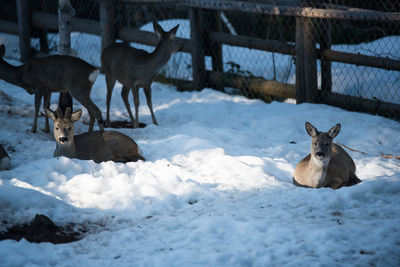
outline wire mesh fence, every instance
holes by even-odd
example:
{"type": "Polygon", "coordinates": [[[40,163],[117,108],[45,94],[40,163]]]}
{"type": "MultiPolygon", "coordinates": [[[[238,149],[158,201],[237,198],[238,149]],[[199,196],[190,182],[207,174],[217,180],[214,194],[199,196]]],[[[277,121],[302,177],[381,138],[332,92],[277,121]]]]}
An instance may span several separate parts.
{"type": "MultiPolygon", "coordinates": [[[[159,21],[164,30],[168,30],[179,24],[177,37],[189,40],[189,46],[196,46],[200,41],[203,48],[204,57],[200,57],[199,64],[204,64],[204,71],[198,72],[198,66],[194,66],[192,48],[185,52],[179,52],[173,55],[166,66],[160,71],[164,77],[187,81],[202,80],[201,87],[216,87],[230,93],[237,93],[266,100],[283,100],[287,98],[270,94],[260,90],[254,90],[259,84],[262,88],[268,82],[272,81],[293,91],[292,97],[296,98],[299,94],[298,83],[299,73],[295,70],[300,67],[296,33],[299,17],[308,20],[315,59],[314,66],[316,89],[307,93],[312,95],[312,102],[334,104],[345,108],[349,105],[359,105],[356,109],[393,117],[400,117],[397,113],[400,102],[400,74],[399,70],[400,54],[400,22],[395,19],[382,19],[382,14],[387,14],[400,12],[400,3],[396,1],[327,0],[323,1],[247,1],[246,4],[262,4],[269,5],[273,2],[283,10],[288,7],[278,4],[297,4],[296,8],[310,8],[314,10],[345,12],[352,14],[347,18],[306,16],[292,15],[282,12],[272,14],[221,8],[217,10],[217,15],[208,16],[212,9],[204,9],[203,16],[194,20],[190,13],[193,6],[183,4],[178,1],[128,1],[109,1],[113,11],[113,26],[116,30],[116,42],[123,42],[118,30],[128,27],[153,32],[152,21],[159,21]],[[195,39],[192,23],[196,22],[195,27],[202,27],[199,38],[195,39]],[[228,74],[221,79],[213,79],[215,73],[228,74]],[[217,36],[214,32],[221,32],[235,37],[217,36]],[[270,41],[264,49],[261,39],[270,41]],[[372,15],[367,19],[359,19],[367,13],[372,15]],[[268,48],[270,44],[279,46],[276,50],[268,48]],[[332,93],[352,98],[338,98],[332,93]],[[236,79],[232,82],[226,82],[226,79],[236,79]],[[367,100],[360,102],[353,99],[367,100]],[[231,44],[228,38],[233,38],[231,44]]],[[[85,32],[73,31],[71,35],[71,46],[76,55],[94,65],[100,68],[101,42],[101,29],[90,29],[85,32]]],[[[42,52],[57,53],[59,36],[55,27],[39,27],[32,21],[31,42],[33,54],[42,52]]],[[[100,18],[100,2],[96,0],[81,1],[71,0],[71,4],[74,10],[74,18],[99,22],[100,18]]],[[[19,47],[18,36],[14,34],[0,33],[0,43],[4,43],[7,48],[6,57],[19,59],[19,47]]],[[[48,14],[57,15],[57,1],[43,0],[30,1],[31,13],[48,14]]],[[[5,1],[1,4],[0,21],[17,22],[17,12],[16,1],[5,1]]],[[[132,46],[150,51],[154,50],[153,46],[131,42],[132,46]]],[[[304,58],[306,68],[313,59],[304,58]]],[[[307,81],[303,87],[309,87],[307,81]]]]}

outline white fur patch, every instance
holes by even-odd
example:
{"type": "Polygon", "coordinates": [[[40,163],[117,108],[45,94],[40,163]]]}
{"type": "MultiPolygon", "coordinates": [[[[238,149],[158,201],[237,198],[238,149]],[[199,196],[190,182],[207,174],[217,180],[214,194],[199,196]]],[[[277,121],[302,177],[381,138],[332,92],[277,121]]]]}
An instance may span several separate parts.
{"type": "Polygon", "coordinates": [[[91,73],[90,74],[88,78],[91,83],[95,83],[94,82],[97,78],[100,72],[100,71],[101,70],[97,69],[95,70],[91,73]]]}

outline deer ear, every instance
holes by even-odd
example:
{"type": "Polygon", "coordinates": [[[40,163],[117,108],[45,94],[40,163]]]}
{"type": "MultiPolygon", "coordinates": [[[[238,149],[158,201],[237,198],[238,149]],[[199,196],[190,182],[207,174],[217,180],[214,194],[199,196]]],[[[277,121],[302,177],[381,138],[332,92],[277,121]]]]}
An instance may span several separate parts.
{"type": "Polygon", "coordinates": [[[161,38],[162,34],[164,33],[164,31],[160,25],[155,21],[153,21],[153,25],[154,31],[158,36],[159,37],[161,38]]]}
{"type": "Polygon", "coordinates": [[[341,124],[339,123],[337,124],[328,131],[328,135],[332,138],[336,137],[340,131],[341,127],[341,124]]]}
{"type": "Polygon", "coordinates": [[[175,38],[177,31],[179,27],[179,24],[177,25],[172,29],[168,32],[169,39],[171,39],[175,38]]]}
{"type": "Polygon", "coordinates": [[[5,54],[5,48],[4,44],[1,44],[0,47],[0,58],[2,58],[5,54]]]}
{"type": "Polygon", "coordinates": [[[54,112],[49,109],[45,108],[45,112],[47,117],[54,121],[56,120],[56,117],[54,112]]]}
{"type": "Polygon", "coordinates": [[[74,122],[78,121],[80,118],[82,114],[82,110],[80,109],[72,113],[71,117],[71,121],[74,122]]]}
{"type": "Polygon", "coordinates": [[[305,126],[306,130],[308,134],[312,137],[314,137],[318,135],[318,131],[311,123],[307,122],[306,121],[305,126]]]}

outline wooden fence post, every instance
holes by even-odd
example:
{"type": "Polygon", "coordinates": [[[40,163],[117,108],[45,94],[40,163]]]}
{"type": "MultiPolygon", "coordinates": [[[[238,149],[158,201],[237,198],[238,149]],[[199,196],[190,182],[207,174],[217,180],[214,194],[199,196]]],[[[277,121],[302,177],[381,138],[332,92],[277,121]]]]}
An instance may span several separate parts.
{"type": "MultiPolygon", "coordinates": [[[[222,47],[221,43],[214,42],[211,38],[211,32],[222,32],[222,26],[221,11],[208,10],[206,16],[206,21],[207,25],[205,27],[205,32],[203,36],[206,40],[206,45],[207,43],[206,49],[208,49],[207,54],[211,55],[212,61],[212,70],[216,72],[223,72],[223,64],[222,47]]],[[[220,91],[224,91],[224,87],[222,83],[216,83],[218,84],[209,85],[220,91]]],[[[211,84],[212,80],[208,79],[207,84],[211,84]]]]}
{"type": "MultiPolygon", "coordinates": [[[[71,12],[72,8],[69,0],[58,0],[59,25],[59,53],[63,55],[67,55],[71,54],[71,44],[70,40],[71,28],[71,12]]],[[[73,101],[71,95],[67,92],[61,92],[59,96],[59,107],[64,115],[67,106],[72,109],[73,101]]]]}
{"type": "Polygon", "coordinates": [[[297,17],[296,20],[296,99],[297,103],[301,103],[305,102],[316,103],[318,98],[318,82],[316,44],[312,22],[310,18],[297,17]]]}
{"type": "Polygon", "coordinates": [[[19,37],[19,41],[21,61],[25,62],[32,57],[31,50],[30,42],[31,32],[31,20],[30,15],[31,11],[30,0],[17,0],[16,3],[17,9],[18,25],[19,37]]]}
{"type": "Polygon", "coordinates": [[[116,34],[114,20],[114,6],[111,0],[101,0],[100,3],[99,8],[100,14],[100,27],[102,40],[101,47],[101,51],[102,51],[108,46],[115,42],[116,34]]]}
{"type": "Polygon", "coordinates": [[[200,9],[191,8],[189,9],[190,27],[190,34],[192,49],[192,60],[193,82],[193,90],[199,91],[203,89],[205,82],[206,75],[204,59],[205,55],[205,47],[203,35],[204,33],[204,11],[200,9]]]}
{"type": "Polygon", "coordinates": [[[305,62],[304,60],[305,66],[304,64],[305,70],[305,89],[306,101],[312,103],[316,103],[318,98],[319,98],[318,93],[318,82],[317,63],[316,42],[312,22],[313,20],[309,18],[306,18],[303,20],[304,24],[304,56],[305,62]]]}
{"type": "Polygon", "coordinates": [[[71,26],[71,5],[69,0],[58,0],[58,4],[59,26],[59,52],[60,54],[69,55],[71,52],[71,44],[70,40],[71,26]]]}
{"type": "Polygon", "coordinates": [[[332,25],[331,20],[327,19],[323,21],[322,21],[321,25],[323,25],[323,31],[320,32],[320,39],[321,61],[321,97],[324,102],[323,98],[332,91],[332,78],[331,65],[331,61],[328,60],[322,57],[322,53],[323,54],[325,50],[329,50],[331,48],[332,32],[332,25]]]}
{"type": "Polygon", "coordinates": [[[299,104],[305,102],[306,102],[305,89],[305,73],[304,60],[305,62],[304,53],[304,39],[303,32],[304,34],[303,25],[303,18],[301,17],[296,17],[296,39],[295,43],[296,53],[296,60],[295,58],[296,66],[296,85],[295,83],[296,91],[296,103],[299,104]]]}

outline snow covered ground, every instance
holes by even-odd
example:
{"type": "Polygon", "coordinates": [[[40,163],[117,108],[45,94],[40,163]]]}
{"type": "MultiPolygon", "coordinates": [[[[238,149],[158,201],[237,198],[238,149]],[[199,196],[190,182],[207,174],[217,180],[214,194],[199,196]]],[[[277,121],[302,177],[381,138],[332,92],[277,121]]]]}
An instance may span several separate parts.
{"type": "MultiPolygon", "coordinates": [[[[398,266],[400,262],[400,162],[394,159],[383,159],[380,153],[400,155],[400,123],[382,117],[346,111],[326,105],[273,103],[269,104],[239,96],[231,96],[207,89],[201,92],[179,93],[174,88],[155,83],[153,87],[153,106],[160,126],[154,126],[142,92],[141,96],[140,119],[149,125],[141,129],[121,129],[139,144],[147,161],[125,164],[109,162],[98,164],[91,161],[52,157],[55,145],[52,135],[39,130],[37,134],[27,133],[32,123],[33,97],[21,89],[0,81],[0,90],[9,97],[0,96],[0,143],[4,144],[12,159],[12,169],[0,172],[0,222],[3,229],[11,224],[29,222],[37,213],[47,215],[60,226],[72,222],[86,225],[89,230],[85,238],[77,242],[59,245],[8,240],[0,241],[0,266],[398,266]],[[357,174],[363,182],[355,186],[338,190],[298,188],[292,184],[292,174],[297,163],[309,152],[310,140],[304,129],[304,121],[309,121],[321,130],[327,130],[337,122],[342,123],[342,131],[336,139],[350,147],[364,151],[367,155],[349,151],[357,166],[357,174]]],[[[112,120],[129,119],[119,94],[122,87],[118,84],[112,99],[112,120]]],[[[92,98],[104,113],[106,89],[104,76],[100,75],[93,88],[92,98]]],[[[77,125],[77,133],[85,132],[88,126],[79,121],[77,125]]],[[[57,108],[58,95],[52,98],[52,109],[57,108]]],[[[39,117],[39,127],[43,129],[44,119],[39,117]]],[[[84,109],[83,121],[88,121],[88,115],[84,109]]]]}

